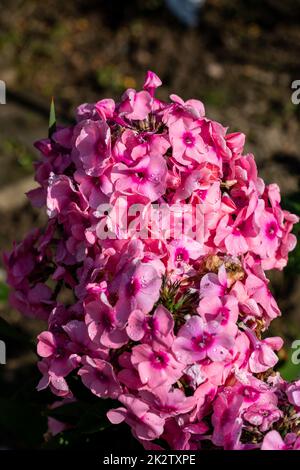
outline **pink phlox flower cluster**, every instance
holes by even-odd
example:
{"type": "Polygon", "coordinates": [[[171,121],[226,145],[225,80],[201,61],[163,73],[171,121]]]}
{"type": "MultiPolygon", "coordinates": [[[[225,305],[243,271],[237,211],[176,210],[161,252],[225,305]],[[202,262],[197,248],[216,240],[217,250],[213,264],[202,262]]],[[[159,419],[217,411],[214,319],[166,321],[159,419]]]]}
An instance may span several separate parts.
{"type": "MultiPolygon", "coordinates": [[[[245,136],[241,133],[228,133],[226,128],[206,116],[203,104],[194,98],[186,101],[173,94],[170,102],[160,101],[155,94],[162,81],[152,72],[148,71],[142,91],[128,89],[117,104],[110,98],[79,106],[75,124],[70,127],[58,127],[51,137],[35,143],[41,157],[34,167],[38,187],[27,194],[34,206],[46,208],[48,222],[45,231],[34,230],[4,258],[8,273],[8,283],[12,286],[11,303],[24,314],[46,320],[48,325],[38,337],[37,352],[41,359],[38,366],[42,376],[38,390],[48,388],[64,401],[75,400],[68,378],[74,376],[97,397],[117,400],[120,404],[106,414],[112,424],[127,423],[136,439],[147,449],[170,449],[195,450],[203,448],[245,449],[300,449],[297,419],[300,409],[300,382],[288,384],[272,371],[278,360],[276,353],[282,346],[281,338],[268,338],[265,333],[271,321],[281,313],[271,292],[265,270],[283,268],[297,240],[291,232],[298,217],[282,209],[279,189],[276,184],[266,185],[258,175],[253,155],[244,153],[245,136]],[[152,216],[155,205],[163,208],[159,215],[152,216]],[[200,213],[200,224],[191,216],[200,213]]],[[[53,432],[63,428],[52,422],[53,432]]]]}

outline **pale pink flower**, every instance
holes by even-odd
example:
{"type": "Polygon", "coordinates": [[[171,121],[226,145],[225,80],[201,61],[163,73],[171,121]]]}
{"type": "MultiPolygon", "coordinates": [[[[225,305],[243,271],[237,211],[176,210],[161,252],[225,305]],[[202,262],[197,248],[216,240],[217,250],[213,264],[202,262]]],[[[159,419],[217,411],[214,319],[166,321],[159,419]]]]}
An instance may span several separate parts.
{"type": "Polygon", "coordinates": [[[74,132],[75,138],[75,147],[74,158],[80,160],[86,173],[90,176],[100,176],[103,172],[111,151],[111,138],[110,129],[106,122],[102,120],[95,121],[93,120],[87,120],[85,121],[81,121],[76,127],[74,132]]]}
{"type": "Polygon", "coordinates": [[[133,346],[131,359],[132,363],[137,369],[142,383],[147,385],[150,389],[165,386],[169,386],[176,382],[181,377],[183,366],[175,358],[172,352],[164,347],[153,344],[152,348],[149,344],[142,344],[134,347],[133,346]]]}
{"type": "Polygon", "coordinates": [[[158,299],[162,281],[160,276],[154,266],[150,263],[144,263],[140,262],[130,266],[122,273],[120,282],[119,295],[119,299],[116,305],[117,313],[127,320],[129,315],[132,310],[137,309],[141,310],[146,313],[149,313],[158,299]]]}
{"type": "Polygon", "coordinates": [[[170,272],[174,271],[175,274],[183,274],[187,272],[191,269],[192,262],[197,259],[204,254],[204,250],[202,245],[197,241],[187,237],[182,237],[182,239],[177,239],[172,241],[168,246],[169,257],[168,262],[168,268],[170,272]]]}
{"type": "Polygon", "coordinates": [[[256,427],[258,427],[261,432],[264,432],[270,429],[273,424],[274,423],[283,417],[283,413],[275,405],[266,403],[262,405],[260,404],[254,404],[249,407],[243,414],[243,418],[251,424],[256,427]]]}
{"type": "Polygon", "coordinates": [[[160,418],[157,414],[153,413],[148,405],[143,401],[128,394],[124,394],[119,397],[119,401],[126,406],[110,410],[107,414],[108,419],[114,424],[118,424],[124,421],[129,424],[134,435],[139,439],[148,441],[156,439],[163,433],[164,423],[164,419],[160,418]]]}
{"type": "Polygon", "coordinates": [[[61,335],[55,335],[49,331],[45,331],[38,335],[38,339],[37,352],[41,357],[49,359],[49,367],[51,371],[55,376],[59,377],[63,377],[67,375],[74,369],[75,369],[79,362],[79,357],[77,354],[69,352],[67,348],[68,344],[67,339],[61,335]]]}
{"type": "Polygon", "coordinates": [[[181,327],[175,340],[172,348],[179,360],[186,364],[192,364],[193,362],[200,361],[208,357],[210,359],[217,362],[226,360],[231,357],[232,349],[234,345],[234,339],[230,336],[216,331],[216,327],[212,322],[206,323],[200,316],[193,316],[181,327]]]}
{"type": "Polygon", "coordinates": [[[300,450],[300,438],[296,434],[292,433],[287,434],[284,441],[277,430],[272,430],[267,433],[264,438],[261,446],[261,450],[300,450]]]}
{"type": "Polygon", "coordinates": [[[173,156],[179,164],[191,166],[195,163],[200,163],[205,161],[205,157],[206,147],[201,136],[201,128],[198,122],[191,119],[189,120],[185,120],[178,118],[170,127],[169,131],[171,143],[173,147],[173,156]]]}
{"type": "Polygon", "coordinates": [[[238,307],[238,301],[234,296],[230,295],[224,296],[223,298],[206,296],[201,300],[198,308],[198,312],[203,318],[207,322],[216,322],[221,331],[229,334],[233,337],[235,337],[237,332],[237,327],[236,323],[238,319],[239,312],[238,307]]]}
{"type": "Polygon", "coordinates": [[[300,409],[300,380],[298,380],[288,385],[286,390],[286,394],[290,403],[300,409]]]}
{"type": "Polygon", "coordinates": [[[224,264],[222,264],[218,271],[218,274],[212,273],[205,274],[202,278],[200,284],[200,294],[201,298],[207,297],[211,298],[212,296],[216,296],[221,297],[226,294],[229,284],[227,277],[226,270],[224,264]]]}
{"type": "Polygon", "coordinates": [[[143,400],[147,402],[151,407],[156,412],[162,417],[166,418],[171,416],[175,416],[189,412],[195,407],[196,403],[196,397],[192,396],[186,397],[183,391],[179,389],[171,389],[171,391],[167,391],[166,389],[160,389],[157,395],[154,394],[150,391],[145,390],[141,392],[141,396],[143,400]]]}
{"type": "Polygon", "coordinates": [[[151,157],[148,156],[144,157],[134,164],[130,166],[121,163],[114,165],[111,175],[111,178],[114,184],[115,190],[125,194],[137,193],[147,197],[151,201],[155,201],[166,191],[166,180],[167,168],[166,163],[163,157],[159,155],[151,157]]]}
{"type": "Polygon", "coordinates": [[[129,89],[122,95],[122,100],[118,108],[118,112],[121,117],[125,116],[128,120],[141,120],[146,119],[148,115],[152,109],[153,99],[150,93],[146,90],[138,92],[133,89],[129,89]]]}
{"type": "Polygon", "coordinates": [[[100,344],[108,348],[116,349],[127,343],[128,339],[125,329],[125,325],[123,321],[118,318],[116,310],[109,303],[105,295],[103,293],[99,300],[93,300],[85,304],[85,309],[86,315],[85,319],[87,326],[89,336],[93,342],[100,344]]]}
{"type": "Polygon", "coordinates": [[[129,317],[126,331],[130,339],[134,341],[141,341],[148,343],[154,343],[171,346],[174,340],[174,335],[173,331],[174,327],[174,321],[172,315],[166,308],[161,305],[160,304],[152,315],[148,315],[139,310],[134,310],[129,317]]]}
{"type": "Polygon", "coordinates": [[[104,360],[95,358],[91,358],[85,355],[82,360],[83,367],[79,368],[78,374],[85,386],[89,388],[93,394],[99,397],[106,398],[116,398],[123,392],[117,379],[112,365],[108,362],[104,360]]]}

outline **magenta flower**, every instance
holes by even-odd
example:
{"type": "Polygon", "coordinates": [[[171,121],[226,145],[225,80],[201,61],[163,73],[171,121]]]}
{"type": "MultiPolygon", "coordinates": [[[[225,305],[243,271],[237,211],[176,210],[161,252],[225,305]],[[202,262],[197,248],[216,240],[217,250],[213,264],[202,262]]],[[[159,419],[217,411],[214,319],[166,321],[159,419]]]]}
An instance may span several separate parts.
{"type": "Polygon", "coordinates": [[[83,195],[75,189],[75,187],[70,178],[64,175],[58,176],[52,174],[49,179],[49,183],[47,197],[47,213],[50,219],[56,217],[62,222],[66,220],[72,210],[85,210],[88,204],[83,195]]]}
{"type": "MultiPolygon", "coordinates": [[[[277,407],[278,398],[272,391],[270,386],[255,378],[250,374],[243,374],[239,373],[238,381],[234,386],[226,387],[218,394],[213,406],[214,412],[212,417],[212,421],[214,428],[212,439],[215,445],[223,447],[228,450],[236,450],[246,448],[240,442],[240,438],[243,426],[247,426],[247,419],[249,418],[252,425],[262,426],[262,428],[266,428],[281,417],[281,413],[277,407]],[[256,424],[251,422],[256,420],[256,424]]],[[[251,442],[249,444],[251,449],[251,442]]]]}
{"type": "Polygon", "coordinates": [[[253,347],[254,349],[250,356],[249,361],[250,370],[255,373],[264,372],[270,368],[275,366],[278,361],[278,356],[274,353],[273,349],[277,350],[281,349],[283,344],[283,340],[277,336],[277,338],[268,338],[261,341],[255,340],[255,346],[253,341],[253,347]]]}
{"type": "Polygon", "coordinates": [[[227,277],[226,270],[223,264],[219,269],[217,274],[213,273],[209,273],[203,276],[200,283],[200,294],[201,298],[216,296],[221,297],[228,292],[227,291],[229,284],[227,277]]]}
{"type": "Polygon", "coordinates": [[[273,257],[277,250],[280,243],[280,239],[282,236],[282,231],[276,218],[271,212],[263,211],[259,219],[259,225],[261,228],[260,236],[261,240],[259,250],[260,253],[263,258],[273,257]]]}
{"type": "Polygon", "coordinates": [[[169,96],[173,102],[177,104],[178,107],[190,114],[197,119],[205,116],[205,109],[203,104],[201,101],[194,99],[190,99],[185,102],[184,101],[184,100],[177,95],[173,94],[169,96]]]}
{"type": "Polygon", "coordinates": [[[115,104],[114,100],[110,99],[102,99],[95,104],[95,107],[99,115],[103,121],[113,118],[114,113],[115,109],[115,104]]]}
{"type": "Polygon", "coordinates": [[[148,71],[146,75],[145,80],[143,86],[143,88],[151,94],[151,96],[154,96],[155,90],[162,85],[162,81],[160,79],[154,72],[150,71],[148,71]]]}
{"type": "Polygon", "coordinates": [[[26,285],[23,286],[14,292],[10,294],[10,302],[13,307],[21,311],[25,315],[32,317],[36,317],[43,320],[47,320],[50,313],[56,304],[53,300],[53,292],[49,287],[42,283],[37,283],[34,287],[30,288],[26,285]]]}
{"type": "Polygon", "coordinates": [[[22,242],[18,244],[14,244],[14,248],[11,253],[4,253],[3,259],[5,264],[8,271],[7,281],[10,285],[15,287],[24,282],[33,271],[38,261],[38,254],[36,250],[35,245],[37,242],[40,235],[40,231],[36,229],[31,231],[22,242]]]}
{"type": "Polygon", "coordinates": [[[131,359],[131,353],[127,352],[123,352],[120,356],[118,360],[118,364],[120,365],[121,369],[117,376],[118,380],[128,388],[128,389],[137,390],[147,389],[147,385],[144,385],[141,381],[138,371],[133,365],[131,359]]]}
{"type": "Polygon", "coordinates": [[[218,180],[220,169],[215,165],[210,165],[209,163],[203,163],[198,166],[198,169],[194,170],[186,175],[182,185],[179,186],[174,196],[175,200],[179,199],[180,200],[186,199],[193,195],[198,195],[203,205],[202,210],[205,212],[210,212],[219,208],[221,201],[220,185],[218,180]],[[208,168],[209,164],[212,168],[208,168]]]}
{"type": "Polygon", "coordinates": [[[103,346],[91,341],[91,339],[89,335],[88,328],[84,321],[72,320],[62,327],[67,334],[70,340],[67,345],[67,348],[70,352],[78,354],[88,354],[94,357],[106,357],[107,353],[106,349],[103,346]]]}
{"type": "Polygon", "coordinates": [[[266,317],[269,321],[277,317],[280,313],[278,306],[267,285],[267,281],[260,278],[254,275],[250,274],[246,279],[245,286],[249,296],[254,300],[266,315],[266,317]]]}
{"type": "Polygon", "coordinates": [[[212,421],[214,428],[212,438],[212,442],[217,446],[221,446],[228,450],[232,449],[237,450],[241,447],[239,441],[241,435],[243,422],[239,415],[242,402],[242,397],[236,394],[229,389],[225,389],[222,393],[220,393],[214,403],[212,421]]]}
{"type": "Polygon", "coordinates": [[[173,103],[163,109],[163,120],[167,125],[169,127],[179,119],[188,119],[192,118],[197,120],[205,116],[205,109],[203,104],[200,100],[190,99],[185,102],[182,98],[175,94],[171,94],[170,97],[173,103]]]}

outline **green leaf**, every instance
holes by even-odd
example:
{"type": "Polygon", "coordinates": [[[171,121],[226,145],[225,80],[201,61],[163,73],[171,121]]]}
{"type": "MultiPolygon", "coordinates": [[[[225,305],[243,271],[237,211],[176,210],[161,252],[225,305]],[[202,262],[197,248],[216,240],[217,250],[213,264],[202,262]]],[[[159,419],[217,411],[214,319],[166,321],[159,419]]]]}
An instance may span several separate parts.
{"type": "MultiPolygon", "coordinates": [[[[300,245],[299,241],[300,235],[300,223],[297,223],[293,228],[292,234],[293,232],[297,238],[298,242],[295,249],[289,254],[288,263],[285,273],[286,276],[295,276],[295,274],[300,274],[300,245]]],[[[282,204],[283,208],[299,216],[300,216],[300,191],[291,195],[282,197],[282,204]]]]}
{"type": "Polygon", "coordinates": [[[288,381],[292,381],[300,378],[300,364],[296,364],[292,361],[292,357],[295,351],[295,350],[291,348],[289,354],[288,360],[278,369],[281,375],[284,379],[288,381]]]}
{"type": "Polygon", "coordinates": [[[49,449],[62,449],[74,448],[78,446],[85,446],[93,441],[100,442],[104,435],[104,431],[111,429],[111,424],[106,416],[108,410],[121,404],[117,400],[105,399],[99,400],[99,397],[96,403],[92,404],[80,401],[66,404],[51,410],[47,410],[47,415],[74,427],[66,430],[51,438],[43,447],[49,449]]]}
{"type": "Polygon", "coordinates": [[[72,430],[67,430],[60,433],[54,436],[48,441],[42,445],[42,448],[45,449],[50,450],[63,449],[77,448],[75,447],[81,448],[82,446],[80,440],[80,436],[76,430],[70,429],[72,430]]]}
{"type": "Polygon", "coordinates": [[[9,290],[9,289],[6,283],[0,282],[0,302],[6,302],[8,298],[9,290]]]}
{"type": "Polygon", "coordinates": [[[39,405],[29,403],[25,401],[21,401],[0,397],[0,407],[1,411],[0,416],[0,426],[1,430],[10,435],[15,437],[19,442],[27,447],[35,447],[39,445],[43,442],[43,435],[46,431],[47,427],[47,423],[46,418],[43,413],[44,407],[39,405]]]}
{"type": "Polygon", "coordinates": [[[50,409],[47,410],[47,415],[52,417],[62,422],[74,425],[78,423],[80,416],[84,413],[86,409],[86,405],[81,402],[71,402],[73,403],[68,403],[59,407],[50,409]]]}
{"type": "Polygon", "coordinates": [[[81,434],[89,434],[101,431],[108,427],[110,424],[106,416],[107,411],[112,408],[119,405],[117,401],[106,399],[98,400],[97,403],[91,404],[79,401],[63,405],[56,408],[50,409],[47,411],[47,415],[52,417],[60,421],[76,426],[77,431],[81,434]]]}
{"type": "Polygon", "coordinates": [[[56,119],[55,106],[53,97],[52,97],[50,107],[49,122],[49,126],[48,133],[50,139],[56,130],[56,119]]]}
{"type": "Polygon", "coordinates": [[[287,210],[297,214],[298,215],[300,215],[300,192],[296,192],[296,193],[291,194],[288,196],[283,196],[282,199],[282,204],[283,208],[287,210]]]}
{"type": "Polygon", "coordinates": [[[28,336],[24,333],[20,331],[15,327],[9,324],[4,318],[0,317],[0,339],[5,340],[12,340],[22,344],[26,346],[28,346],[32,347],[32,344],[28,336]]]}
{"type": "Polygon", "coordinates": [[[109,399],[102,399],[101,402],[93,404],[87,408],[85,413],[80,417],[78,424],[78,428],[81,433],[88,434],[94,433],[102,431],[111,425],[106,415],[107,411],[112,408],[119,403],[109,399]]]}

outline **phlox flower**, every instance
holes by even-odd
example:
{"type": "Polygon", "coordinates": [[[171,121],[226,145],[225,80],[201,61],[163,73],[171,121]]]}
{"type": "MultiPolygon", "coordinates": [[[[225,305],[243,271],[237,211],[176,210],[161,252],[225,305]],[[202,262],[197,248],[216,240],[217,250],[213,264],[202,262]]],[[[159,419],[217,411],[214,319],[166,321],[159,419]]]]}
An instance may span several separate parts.
{"type": "Polygon", "coordinates": [[[150,71],[149,70],[146,74],[145,80],[143,86],[143,88],[151,94],[151,96],[153,96],[156,89],[162,85],[162,81],[160,79],[154,72],[150,71]]]}
{"type": "Polygon", "coordinates": [[[85,322],[74,319],[70,321],[65,325],[61,328],[67,333],[68,337],[67,349],[71,352],[77,354],[88,354],[93,357],[106,357],[107,353],[105,348],[101,344],[97,344],[91,340],[89,333],[88,328],[85,322]]]}
{"type": "Polygon", "coordinates": [[[274,256],[278,248],[280,241],[282,237],[282,231],[278,222],[276,218],[271,212],[263,211],[259,218],[259,225],[261,229],[259,236],[260,240],[260,245],[257,250],[260,254],[262,258],[266,258],[274,256]]]}
{"type": "Polygon", "coordinates": [[[84,356],[82,360],[83,367],[79,368],[78,374],[85,386],[91,390],[93,394],[99,397],[106,398],[117,398],[122,392],[121,387],[117,379],[113,368],[111,364],[105,360],[84,356]]]}
{"type": "Polygon", "coordinates": [[[110,128],[104,120],[100,120],[96,121],[87,119],[86,121],[82,121],[75,127],[74,132],[75,146],[74,155],[74,159],[79,159],[87,175],[92,176],[100,176],[103,172],[111,151],[111,137],[110,128]]]}
{"type": "Polygon", "coordinates": [[[280,350],[283,344],[283,340],[278,337],[267,338],[263,340],[258,340],[255,334],[251,330],[247,328],[246,333],[250,340],[252,348],[249,359],[249,366],[251,371],[255,373],[263,372],[274,366],[278,362],[278,358],[274,351],[275,350],[280,350]]]}
{"type": "Polygon", "coordinates": [[[273,319],[280,315],[280,311],[278,306],[270,290],[267,285],[268,281],[252,274],[247,276],[245,283],[245,286],[249,296],[255,301],[266,318],[268,324],[272,319],[273,319]]]}
{"type": "Polygon", "coordinates": [[[137,262],[136,264],[131,264],[126,267],[122,273],[119,288],[119,299],[116,305],[117,312],[127,320],[129,315],[132,310],[137,309],[141,310],[146,313],[150,312],[159,297],[160,289],[162,281],[158,272],[150,262],[148,263],[137,262]]]}
{"type": "Polygon", "coordinates": [[[239,313],[238,308],[238,301],[234,296],[230,295],[225,296],[220,298],[216,297],[205,296],[199,303],[198,312],[206,322],[216,322],[217,329],[219,327],[222,332],[230,334],[233,337],[235,337],[238,329],[236,324],[237,322],[239,313]]]}
{"type": "Polygon", "coordinates": [[[117,349],[127,343],[128,339],[125,329],[125,325],[123,321],[119,319],[115,308],[110,305],[104,293],[102,293],[99,300],[92,300],[84,305],[86,314],[85,319],[89,336],[92,341],[107,348],[117,349]]]}
{"type": "Polygon", "coordinates": [[[114,113],[115,109],[115,103],[113,99],[106,98],[99,101],[95,104],[95,108],[103,121],[113,118],[114,113]]]}
{"type": "Polygon", "coordinates": [[[193,122],[193,120],[184,120],[179,118],[171,125],[169,131],[170,139],[173,149],[173,155],[180,164],[191,167],[195,162],[200,163],[206,161],[204,156],[206,149],[206,147],[201,136],[201,128],[198,122],[193,122]]]}
{"type": "Polygon", "coordinates": [[[125,117],[129,120],[141,120],[146,119],[152,108],[153,100],[152,96],[149,92],[145,90],[138,92],[133,89],[129,89],[123,94],[120,105],[118,107],[118,112],[121,117],[125,117]]]}
{"type": "Polygon", "coordinates": [[[179,360],[186,364],[192,364],[193,362],[200,361],[206,358],[206,357],[217,362],[222,361],[231,356],[232,349],[234,345],[234,341],[232,337],[227,334],[220,333],[213,322],[206,323],[200,316],[192,316],[180,329],[173,345],[173,350],[179,360]]]}
{"type": "Polygon", "coordinates": [[[204,252],[202,244],[195,240],[191,239],[187,237],[183,237],[179,240],[174,240],[167,246],[169,254],[168,259],[168,268],[170,272],[174,272],[174,274],[181,275],[191,270],[191,266],[194,260],[198,259],[204,252]]]}
{"type": "MultiPolygon", "coordinates": [[[[38,390],[48,389],[62,400],[55,407],[74,400],[83,405],[80,389],[94,401],[110,398],[120,402],[106,415],[112,424],[126,423],[145,450],[190,450],[211,449],[240,450],[261,449],[300,450],[299,435],[300,388],[299,381],[288,383],[272,370],[278,361],[276,353],[282,346],[281,338],[266,337],[270,322],[281,314],[264,271],[268,269],[282,269],[296,243],[293,227],[300,219],[282,208],[279,187],[275,184],[268,185],[259,177],[254,155],[244,153],[245,136],[241,133],[229,133],[227,128],[205,116],[204,104],[194,98],[186,101],[172,93],[168,102],[157,99],[155,92],[162,82],[155,73],[148,71],[142,90],[127,89],[118,103],[109,98],[79,105],[73,125],[66,127],[57,126],[55,132],[35,144],[41,156],[35,166],[35,177],[38,187],[27,194],[34,207],[45,207],[48,219],[44,229],[33,230],[4,257],[12,305],[26,315],[43,319],[48,323],[37,338],[38,368],[41,374],[38,390]]],[[[66,429],[68,425],[51,419],[49,425],[53,434],[66,429]]]]}
{"type": "Polygon", "coordinates": [[[261,446],[261,450],[300,450],[300,438],[296,434],[292,433],[288,433],[284,440],[280,435],[278,431],[272,430],[267,433],[264,438],[261,446]]]}
{"type": "Polygon", "coordinates": [[[172,389],[168,391],[164,388],[162,388],[157,395],[154,394],[150,391],[144,389],[141,393],[141,397],[162,417],[169,418],[167,417],[174,416],[184,414],[191,411],[195,407],[196,403],[196,397],[194,396],[186,397],[183,391],[179,389],[172,389]]]}
{"type": "Polygon", "coordinates": [[[38,340],[37,351],[40,356],[48,359],[49,369],[55,376],[60,377],[64,377],[70,373],[77,366],[80,361],[80,357],[75,353],[71,353],[68,349],[68,340],[66,336],[60,335],[55,335],[49,331],[45,331],[38,335],[38,340]]]}
{"type": "Polygon", "coordinates": [[[218,274],[212,273],[205,274],[202,278],[200,284],[200,297],[202,298],[214,296],[222,297],[226,293],[229,286],[229,281],[227,277],[226,269],[223,263],[218,270],[218,274]]]}
{"type": "Polygon", "coordinates": [[[296,381],[288,385],[285,392],[288,398],[289,402],[300,410],[300,380],[296,380],[296,381]]]}
{"type": "Polygon", "coordinates": [[[264,432],[270,429],[274,422],[278,421],[284,415],[275,405],[266,403],[262,405],[258,404],[251,405],[244,413],[243,416],[244,419],[251,424],[259,428],[260,431],[264,432]]]}
{"type": "MultiPolygon", "coordinates": [[[[65,379],[62,375],[57,375],[52,369],[51,371],[50,362],[47,358],[38,362],[38,368],[42,375],[42,377],[39,382],[37,386],[37,391],[45,390],[49,386],[50,390],[57,396],[65,398],[72,398],[73,396],[65,379]]],[[[79,364],[77,363],[73,365],[75,367],[79,364]]]]}
{"type": "Polygon", "coordinates": [[[133,433],[138,439],[145,440],[153,440],[159,437],[163,432],[164,424],[164,420],[155,413],[152,412],[150,407],[143,401],[128,394],[119,396],[119,400],[124,406],[109,411],[107,414],[108,419],[114,424],[118,424],[124,421],[128,423],[131,428],[133,433]]]}
{"type": "Polygon", "coordinates": [[[122,163],[117,164],[113,167],[111,175],[112,182],[114,183],[115,190],[125,194],[129,194],[136,193],[147,197],[151,201],[155,201],[166,191],[166,183],[167,167],[164,159],[159,155],[151,158],[147,156],[141,159],[135,164],[128,166],[122,163]]]}
{"type": "Polygon", "coordinates": [[[161,305],[160,304],[152,315],[146,314],[140,310],[135,310],[129,315],[126,331],[130,339],[134,341],[140,341],[148,343],[155,343],[167,346],[171,346],[174,340],[174,335],[173,331],[174,327],[174,320],[172,315],[166,308],[161,305]]]}
{"type": "Polygon", "coordinates": [[[58,175],[51,174],[49,178],[49,183],[47,195],[47,213],[50,219],[57,216],[61,222],[65,221],[69,213],[73,209],[86,210],[88,205],[86,200],[80,192],[76,190],[74,184],[68,176],[62,175],[56,176],[58,175]]]}
{"type": "Polygon", "coordinates": [[[146,385],[151,389],[163,386],[169,386],[176,382],[182,376],[183,365],[178,362],[171,351],[165,347],[156,345],[141,344],[133,347],[131,359],[132,363],[137,369],[142,383],[146,385]]]}

